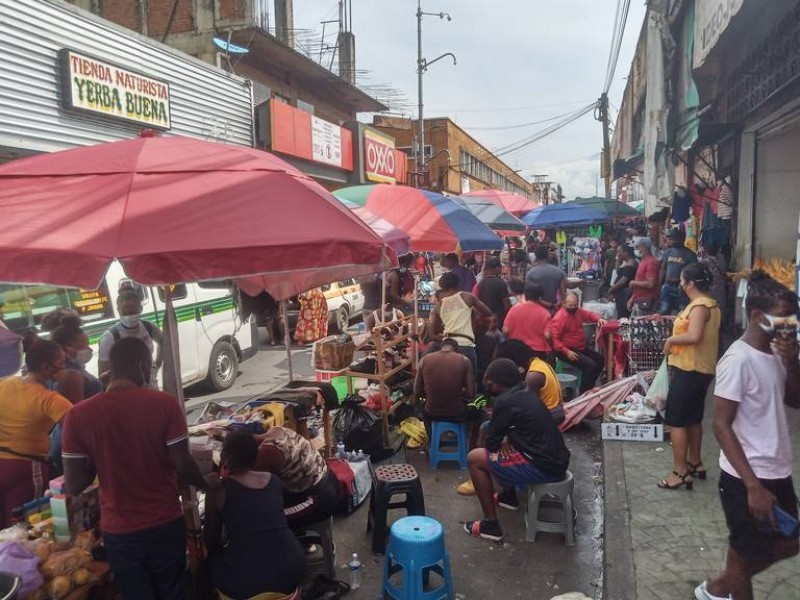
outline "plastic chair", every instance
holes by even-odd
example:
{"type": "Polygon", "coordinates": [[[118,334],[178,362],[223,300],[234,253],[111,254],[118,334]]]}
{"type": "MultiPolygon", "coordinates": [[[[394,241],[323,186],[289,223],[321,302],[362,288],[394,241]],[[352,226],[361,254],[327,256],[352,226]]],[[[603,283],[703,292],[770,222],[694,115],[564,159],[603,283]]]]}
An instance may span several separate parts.
{"type": "Polygon", "coordinates": [[[429,464],[432,469],[437,469],[440,461],[455,461],[459,463],[459,468],[463,470],[467,468],[467,430],[466,423],[460,423],[435,420],[431,422],[431,437],[429,449],[429,464]],[[442,439],[444,434],[451,431],[455,436],[455,443],[448,441],[442,439]]]}
{"type": "Polygon", "coordinates": [[[577,389],[580,389],[582,378],[582,372],[580,368],[570,363],[559,358],[556,358],[556,374],[569,374],[574,375],[577,379],[577,389]]]}
{"type": "Polygon", "coordinates": [[[580,385],[579,378],[572,374],[560,373],[556,375],[558,379],[562,392],[563,397],[565,402],[576,398],[579,394],[580,385]]]}
{"type": "Polygon", "coordinates": [[[382,591],[383,595],[398,600],[433,600],[450,599],[454,597],[449,555],[445,547],[443,526],[437,521],[428,517],[411,516],[400,519],[392,525],[385,563],[382,591]],[[438,574],[442,581],[437,587],[430,589],[430,573],[438,574]],[[402,574],[402,581],[397,584],[391,579],[399,573],[402,574]]]}
{"type": "Polygon", "coordinates": [[[526,542],[534,542],[538,532],[560,533],[564,535],[566,546],[575,546],[575,535],[574,528],[576,516],[574,511],[573,500],[574,480],[571,472],[567,471],[563,481],[552,483],[532,484],[528,486],[527,491],[528,499],[525,512],[526,542]]]}
{"type": "Polygon", "coordinates": [[[406,464],[390,464],[380,466],[374,469],[372,488],[367,524],[367,531],[372,530],[372,553],[381,555],[385,550],[386,537],[389,532],[387,525],[387,519],[388,511],[392,509],[405,509],[408,515],[425,515],[423,488],[419,476],[413,466],[406,464]],[[392,497],[403,493],[406,499],[392,503],[392,497]]]}

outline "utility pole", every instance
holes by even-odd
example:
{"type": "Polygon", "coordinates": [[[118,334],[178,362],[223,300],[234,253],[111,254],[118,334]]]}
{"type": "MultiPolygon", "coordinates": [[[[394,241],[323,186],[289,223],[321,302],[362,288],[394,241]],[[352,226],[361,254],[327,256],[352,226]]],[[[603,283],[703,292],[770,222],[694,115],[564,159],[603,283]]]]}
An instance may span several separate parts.
{"type": "Polygon", "coordinates": [[[611,178],[610,155],[609,115],[608,114],[608,98],[607,93],[603,93],[598,102],[598,115],[597,119],[601,122],[603,130],[603,148],[601,156],[601,174],[605,183],[605,195],[606,199],[611,199],[611,178]]]}
{"type": "Polygon", "coordinates": [[[425,161],[424,152],[425,145],[424,122],[423,81],[423,76],[429,66],[438,61],[448,56],[452,57],[454,65],[457,64],[455,55],[451,53],[445,53],[428,62],[422,55],[422,21],[424,16],[434,16],[451,22],[452,18],[448,13],[443,12],[435,13],[427,13],[422,11],[421,0],[418,0],[418,8],[416,13],[417,21],[417,52],[418,96],[418,118],[417,147],[415,152],[416,160],[417,182],[417,187],[420,187],[420,181],[424,172],[425,161]]]}
{"type": "Polygon", "coordinates": [[[418,125],[416,157],[417,187],[421,187],[421,180],[423,175],[424,155],[424,116],[423,111],[424,107],[423,96],[423,82],[424,66],[422,52],[422,26],[423,14],[421,6],[421,0],[418,0],[417,21],[417,48],[418,52],[417,61],[418,85],[418,125]]]}

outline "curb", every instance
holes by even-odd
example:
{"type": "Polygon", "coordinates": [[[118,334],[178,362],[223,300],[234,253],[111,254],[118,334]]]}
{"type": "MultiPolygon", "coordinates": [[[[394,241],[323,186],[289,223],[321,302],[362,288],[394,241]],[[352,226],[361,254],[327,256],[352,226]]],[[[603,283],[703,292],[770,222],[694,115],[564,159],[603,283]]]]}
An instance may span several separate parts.
{"type": "Polygon", "coordinates": [[[633,559],[630,526],[630,506],[628,501],[622,447],[623,442],[615,441],[602,441],[603,447],[604,524],[603,597],[607,600],[637,600],[635,570],[633,559]]]}

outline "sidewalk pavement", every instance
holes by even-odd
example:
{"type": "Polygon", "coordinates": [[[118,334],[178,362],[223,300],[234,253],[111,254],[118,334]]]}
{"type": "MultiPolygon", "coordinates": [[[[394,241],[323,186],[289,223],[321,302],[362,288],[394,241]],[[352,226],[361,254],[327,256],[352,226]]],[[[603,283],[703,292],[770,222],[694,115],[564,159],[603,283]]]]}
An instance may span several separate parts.
{"type": "MultiPolygon", "coordinates": [[[[712,431],[712,401],[708,398],[704,428],[704,460],[709,473],[707,481],[695,480],[694,491],[659,489],[655,484],[672,471],[672,452],[668,442],[657,444],[637,442],[604,442],[604,462],[606,513],[606,600],[677,600],[694,598],[693,590],[701,581],[718,573],[724,564],[728,533],[718,494],[719,449],[712,431]]],[[[794,558],[777,564],[753,580],[756,600],[786,600],[800,597],[800,558],[794,558]]],[[[791,432],[800,431],[800,411],[786,408],[791,432]]],[[[793,442],[796,461],[800,456],[800,437],[794,436],[793,442]]]]}
{"type": "MultiPolygon", "coordinates": [[[[497,510],[505,536],[503,543],[469,537],[463,529],[463,522],[479,518],[481,514],[477,498],[457,495],[456,486],[468,478],[468,473],[445,463],[437,470],[430,470],[425,455],[417,450],[406,450],[405,460],[417,468],[423,483],[426,513],[443,524],[457,600],[484,600],[492,598],[511,598],[546,600],[572,592],[578,592],[593,600],[602,599],[602,482],[598,432],[584,427],[566,434],[566,440],[572,454],[570,469],[575,477],[574,501],[579,514],[576,529],[576,547],[565,547],[562,535],[539,533],[534,543],[525,543],[524,506],[524,494],[520,494],[521,508],[518,512],[497,510]]],[[[364,567],[362,587],[347,596],[354,600],[380,598],[384,556],[372,556],[370,549],[371,535],[366,533],[367,506],[362,505],[353,515],[334,519],[334,536],[336,541],[337,578],[348,581],[347,563],[353,552],[357,552],[364,567]]],[[[390,511],[390,522],[404,515],[404,511],[390,511]]]]}

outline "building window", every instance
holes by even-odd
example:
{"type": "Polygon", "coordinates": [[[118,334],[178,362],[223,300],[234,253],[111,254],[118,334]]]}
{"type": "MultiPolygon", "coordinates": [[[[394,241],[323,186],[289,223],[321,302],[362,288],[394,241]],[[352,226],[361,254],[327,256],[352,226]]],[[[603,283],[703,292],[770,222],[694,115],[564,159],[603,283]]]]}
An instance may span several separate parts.
{"type": "Polygon", "coordinates": [[[459,156],[459,163],[462,172],[497,188],[515,193],[525,197],[531,197],[530,192],[499,171],[490,166],[485,162],[472,155],[463,149],[460,149],[459,156]]]}

